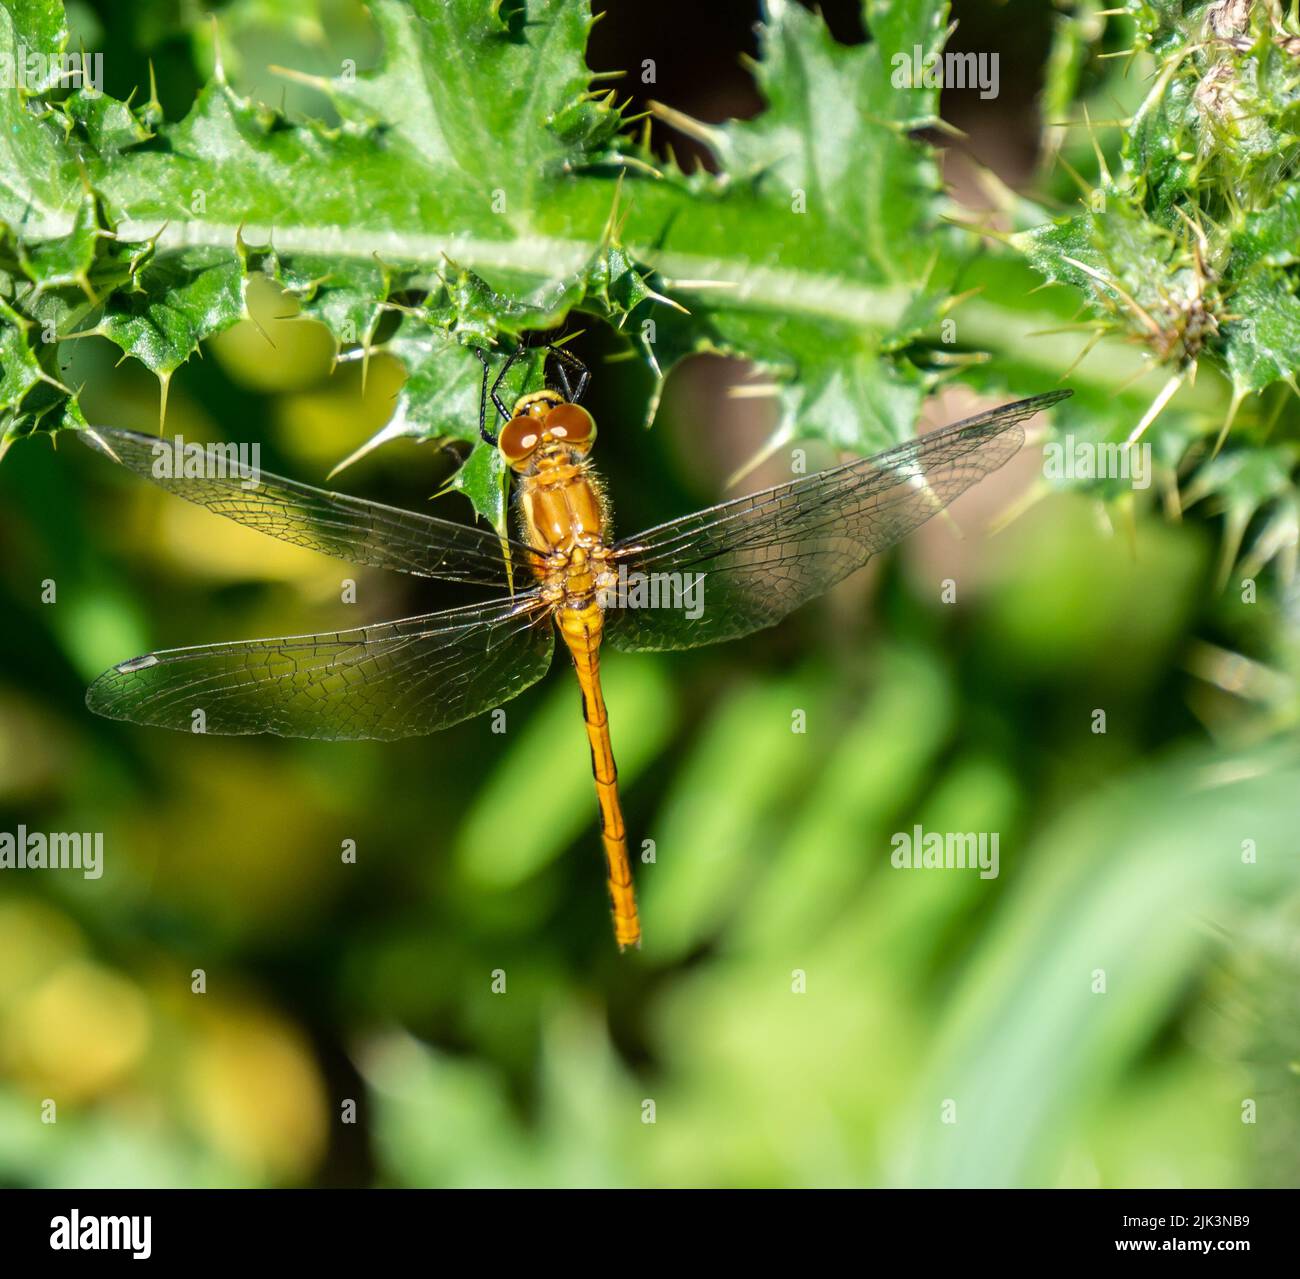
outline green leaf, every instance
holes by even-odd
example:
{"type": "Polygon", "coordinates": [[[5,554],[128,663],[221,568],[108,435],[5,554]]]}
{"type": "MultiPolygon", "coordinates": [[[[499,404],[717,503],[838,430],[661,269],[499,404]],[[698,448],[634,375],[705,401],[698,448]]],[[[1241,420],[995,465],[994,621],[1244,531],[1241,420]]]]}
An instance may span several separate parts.
{"type": "Polygon", "coordinates": [[[939,323],[941,290],[925,287],[940,243],[938,178],[930,150],[910,135],[937,120],[937,88],[895,86],[898,59],[911,70],[916,48],[926,57],[942,47],[948,4],[865,4],[873,42],[849,49],[836,43],[818,18],[788,0],[772,0],[760,34],[762,60],[753,70],[767,109],[756,119],[713,128],[664,111],[664,118],[710,147],[722,172],[637,191],[631,225],[645,224],[649,199],[667,229],[659,250],[648,257],[691,315],[666,317],[647,348],[663,370],[691,351],[708,350],[747,356],[777,380],[779,419],[774,444],[800,437],[820,437],[846,448],[875,451],[910,435],[929,379],[904,351],[910,341],[939,323]]]}
{"type": "Polygon", "coordinates": [[[39,399],[35,392],[65,389],[45,369],[33,346],[31,335],[36,323],[15,311],[0,299],[0,387],[0,410],[12,433],[17,433],[18,424],[26,420],[39,421],[53,406],[49,393],[39,399]]]}
{"type": "MultiPolygon", "coordinates": [[[[576,310],[618,326],[661,376],[688,353],[719,350],[750,358],[772,379],[781,410],[776,441],[807,435],[866,452],[909,435],[932,373],[915,360],[911,342],[937,324],[946,290],[937,277],[926,285],[938,229],[938,178],[930,151],[911,135],[937,119],[937,89],[895,87],[896,62],[941,48],[948,6],[938,0],[865,4],[875,41],[859,47],[838,46],[819,17],[783,0],[768,4],[756,77],[768,108],[755,120],[710,129],[674,116],[668,122],[708,136],[721,172],[688,176],[618,133],[625,122],[611,94],[593,90],[582,52],[593,18],[578,0],[378,0],[372,9],[383,52],[371,72],[345,65],[333,78],[284,73],[329,99],[337,124],[287,116],[233,89],[220,60],[184,120],[164,123],[153,100],[139,108],[77,90],[6,104],[12,128],[1,204],[15,276],[5,296],[16,314],[57,320],[57,336],[99,332],[165,380],[208,338],[244,317],[247,273],[263,270],[333,333],[344,359],[389,352],[409,374],[393,420],[366,448],[400,435],[476,440],[479,366],[470,346],[508,350],[526,331],[557,328],[576,310]]],[[[483,516],[504,527],[499,470],[476,449],[457,484],[483,516]]],[[[59,5],[18,10],[7,39],[67,43],[59,5]]],[[[11,437],[36,427],[22,396],[7,408],[11,437]]],[[[252,19],[238,9],[229,20],[236,31],[252,19]]],[[[52,377],[53,351],[36,355],[52,377]]]]}
{"type": "MultiPolygon", "coordinates": [[[[543,185],[565,180],[621,123],[617,109],[589,94],[580,50],[591,21],[580,5],[545,0],[530,9],[471,2],[406,5],[387,1],[374,10],[385,41],[385,57],[376,72],[321,82],[345,123],[335,130],[310,121],[296,123],[234,92],[219,69],[182,122],[158,127],[159,146],[142,146],[152,132],[127,106],[77,93],[39,119],[25,113],[19,137],[33,154],[14,157],[9,169],[25,184],[21,207],[42,207],[41,240],[28,250],[19,214],[6,210],[20,264],[33,288],[16,292],[12,302],[35,316],[37,299],[90,275],[104,287],[102,314],[86,328],[81,311],[58,331],[101,333],[165,380],[208,338],[244,317],[247,272],[263,269],[299,300],[303,313],[328,325],[339,343],[368,356],[386,311],[400,305],[408,314],[391,350],[412,375],[399,433],[476,435],[478,365],[469,349],[446,349],[448,332],[461,343],[491,346],[499,333],[557,324],[584,293],[586,265],[593,264],[597,309],[611,315],[650,296],[617,276],[614,290],[598,246],[613,191],[602,182],[588,247],[579,239],[557,251],[532,228],[543,185]],[[44,199],[37,179],[60,171],[51,150],[86,170],[118,239],[111,251],[93,243],[69,193],[61,187],[44,199]],[[503,287],[449,262],[453,251],[466,249],[503,287]],[[443,395],[434,414],[432,378],[474,388],[474,395],[443,395]],[[107,259],[96,277],[94,249],[107,259]]],[[[503,526],[499,476],[480,463],[457,482],[481,512],[503,526]]]]}
{"type": "Polygon", "coordinates": [[[1300,183],[1287,183],[1280,188],[1273,206],[1247,216],[1234,244],[1227,275],[1238,282],[1230,303],[1236,318],[1225,326],[1225,358],[1235,386],[1240,390],[1258,393],[1280,379],[1294,384],[1300,350],[1300,303],[1296,296],[1300,263],[1300,183]]]}

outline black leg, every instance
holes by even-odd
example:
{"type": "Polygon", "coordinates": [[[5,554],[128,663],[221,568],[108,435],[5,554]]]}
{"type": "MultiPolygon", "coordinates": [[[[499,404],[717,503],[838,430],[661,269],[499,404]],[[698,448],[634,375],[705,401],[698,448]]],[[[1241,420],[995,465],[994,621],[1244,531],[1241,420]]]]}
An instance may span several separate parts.
{"type": "Polygon", "coordinates": [[[489,394],[488,386],[489,372],[489,363],[486,353],[480,348],[475,348],[475,352],[483,366],[483,375],[480,406],[480,435],[486,442],[495,447],[498,442],[498,437],[489,433],[486,427],[486,410],[489,394]]]}
{"type": "Polygon", "coordinates": [[[557,358],[557,368],[566,397],[572,403],[580,402],[590,379],[590,372],[585,364],[569,351],[551,344],[547,349],[557,358]],[[566,370],[566,366],[579,374],[576,389],[571,390],[566,370]]]}
{"type": "Polygon", "coordinates": [[[573,401],[572,391],[568,377],[565,364],[562,362],[557,361],[555,371],[559,378],[564,396],[565,400],[569,402],[573,401]]]}
{"type": "Polygon", "coordinates": [[[498,412],[504,420],[509,421],[511,417],[511,412],[502,401],[498,393],[503,380],[513,365],[522,355],[525,349],[522,345],[519,349],[507,356],[492,386],[491,393],[491,399],[498,412]]]}

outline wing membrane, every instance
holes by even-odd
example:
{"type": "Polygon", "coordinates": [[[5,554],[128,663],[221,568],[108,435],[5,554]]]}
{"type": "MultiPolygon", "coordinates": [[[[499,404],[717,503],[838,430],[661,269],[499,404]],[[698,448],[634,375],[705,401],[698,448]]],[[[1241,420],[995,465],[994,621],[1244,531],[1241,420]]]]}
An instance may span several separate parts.
{"type": "Polygon", "coordinates": [[[548,668],[554,642],[549,610],[532,591],[520,597],[332,633],[164,650],[119,664],[96,679],[87,692],[87,707],[108,718],[195,732],[195,711],[203,711],[205,732],[231,735],[260,733],[320,739],[392,739],[435,732],[496,706],[538,681],[548,668]]]}
{"type": "Polygon", "coordinates": [[[160,462],[173,448],[172,440],[99,425],[77,433],[88,445],[167,490],[219,514],[287,542],[358,564],[508,590],[507,558],[515,582],[527,581],[527,551],[517,543],[499,540],[494,532],[331,492],[262,472],[255,486],[246,488],[245,477],[235,472],[209,479],[165,474],[160,462]]]}
{"type": "Polygon", "coordinates": [[[1001,406],[889,450],[663,524],[614,546],[614,555],[632,571],[645,574],[704,574],[697,618],[687,617],[691,597],[673,599],[665,590],[660,607],[612,607],[605,613],[605,635],[613,648],[636,651],[683,649],[734,638],[772,625],[867,562],[870,557],[905,537],[981,478],[1002,466],[1024,444],[1023,421],[1072,393],[1060,390],[1001,406]]]}

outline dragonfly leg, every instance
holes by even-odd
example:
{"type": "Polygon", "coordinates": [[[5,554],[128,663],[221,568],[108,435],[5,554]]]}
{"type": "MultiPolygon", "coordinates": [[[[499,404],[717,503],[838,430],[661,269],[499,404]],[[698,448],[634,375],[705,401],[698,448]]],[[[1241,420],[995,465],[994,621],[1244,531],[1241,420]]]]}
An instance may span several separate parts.
{"type": "MultiPolygon", "coordinates": [[[[479,427],[481,437],[494,448],[498,442],[498,437],[488,431],[486,425],[486,411],[489,394],[488,384],[490,368],[486,352],[481,348],[474,348],[477,356],[483,366],[483,377],[480,404],[479,427]]],[[[500,404],[493,396],[494,403],[500,411],[500,404]]]]}
{"type": "Polygon", "coordinates": [[[563,363],[557,363],[555,370],[559,378],[563,394],[566,401],[573,402],[573,395],[565,366],[563,363]]]}
{"type": "Polygon", "coordinates": [[[510,411],[499,396],[499,389],[504,379],[511,368],[523,355],[528,346],[525,341],[518,349],[507,356],[492,386],[491,393],[492,402],[503,419],[509,421],[512,415],[510,411]]]}
{"type": "Polygon", "coordinates": [[[547,348],[557,361],[556,371],[560,378],[566,399],[572,403],[578,403],[582,398],[591,376],[589,369],[579,358],[566,349],[552,344],[547,348]],[[567,369],[573,369],[578,375],[576,390],[571,389],[567,369]]]}
{"type": "Polygon", "coordinates": [[[508,355],[491,386],[490,392],[487,388],[489,367],[486,353],[480,348],[474,349],[484,368],[484,393],[481,399],[481,417],[486,417],[486,402],[489,397],[503,420],[509,421],[512,415],[500,397],[499,390],[504,379],[513,365],[522,355],[526,347],[526,343],[517,350],[508,355]]]}

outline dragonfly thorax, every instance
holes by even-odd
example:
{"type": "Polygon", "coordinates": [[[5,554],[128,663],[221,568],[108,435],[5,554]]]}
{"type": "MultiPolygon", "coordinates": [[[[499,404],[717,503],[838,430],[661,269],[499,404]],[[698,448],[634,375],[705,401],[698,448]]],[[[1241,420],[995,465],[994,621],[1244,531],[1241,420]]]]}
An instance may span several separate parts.
{"type": "Polygon", "coordinates": [[[553,442],[537,449],[528,472],[520,476],[518,502],[526,539],[533,548],[546,552],[571,551],[580,545],[591,549],[603,541],[607,526],[607,510],[603,490],[585,458],[574,458],[570,447],[553,442]]]}

